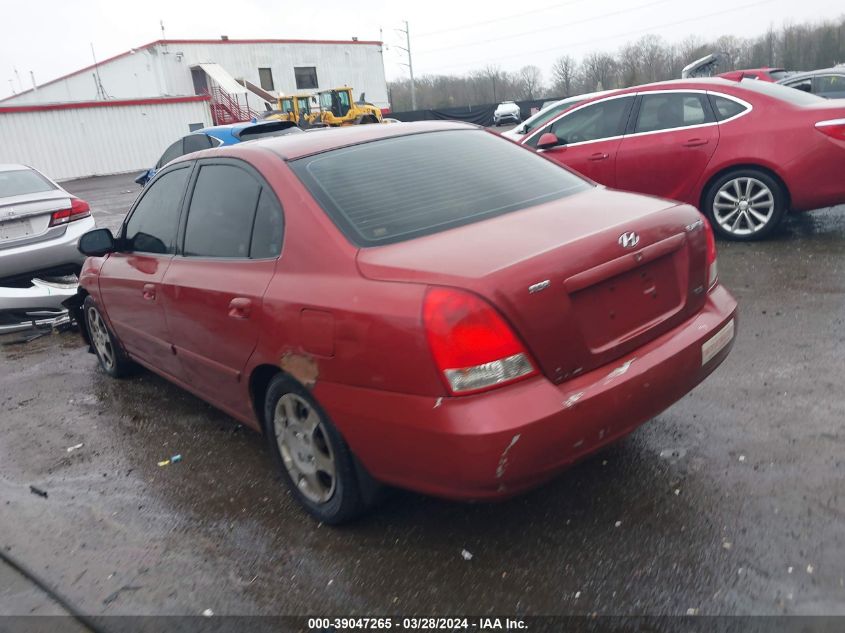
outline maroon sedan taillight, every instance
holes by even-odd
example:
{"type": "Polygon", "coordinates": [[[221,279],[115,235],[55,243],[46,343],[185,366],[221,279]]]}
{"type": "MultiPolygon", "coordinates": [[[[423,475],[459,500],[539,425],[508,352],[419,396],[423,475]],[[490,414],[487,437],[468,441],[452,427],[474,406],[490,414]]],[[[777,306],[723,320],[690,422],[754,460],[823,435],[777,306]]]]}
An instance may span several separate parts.
{"type": "Polygon", "coordinates": [[[51,227],[61,225],[90,216],[90,206],[83,200],[76,198],[71,198],[71,208],[58,210],[53,212],[51,218],[49,226],[51,227]]]}
{"type": "Polygon", "coordinates": [[[702,216],[706,239],[707,272],[708,284],[708,290],[713,288],[718,281],[717,249],[716,248],[715,237],[711,225],[707,218],[702,216]]]}
{"type": "Polygon", "coordinates": [[[828,136],[841,141],[845,141],[845,118],[841,119],[829,120],[819,122],[815,124],[816,129],[828,136]]]}
{"type": "Polygon", "coordinates": [[[476,295],[460,290],[445,288],[433,288],[426,294],[423,312],[423,319],[430,347],[441,375],[452,394],[460,395],[482,391],[529,377],[536,374],[537,370],[527,350],[501,315],[488,303],[476,295]]]}

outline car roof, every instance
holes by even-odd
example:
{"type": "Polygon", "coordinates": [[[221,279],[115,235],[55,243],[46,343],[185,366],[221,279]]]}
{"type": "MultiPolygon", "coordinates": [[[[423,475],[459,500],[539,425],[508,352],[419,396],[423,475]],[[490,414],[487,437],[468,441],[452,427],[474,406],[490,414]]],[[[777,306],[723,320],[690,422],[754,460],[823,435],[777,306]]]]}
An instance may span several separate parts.
{"type": "Polygon", "coordinates": [[[318,134],[307,133],[286,135],[255,140],[250,142],[223,147],[212,150],[218,155],[226,155],[237,156],[263,150],[273,152],[285,160],[291,160],[314,154],[372,141],[428,132],[451,130],[482,130],[481,126],[455,121],[423,121],[405,123],[398,125],[375,124],[350,126],[321,130],[318,134]]]}
{"type": "Polygon", "coordinates": [[[27,170],[32,170],[32,168],[26,165],[20,164],[0,164],[0,172],[10,171],[27,170]]]}

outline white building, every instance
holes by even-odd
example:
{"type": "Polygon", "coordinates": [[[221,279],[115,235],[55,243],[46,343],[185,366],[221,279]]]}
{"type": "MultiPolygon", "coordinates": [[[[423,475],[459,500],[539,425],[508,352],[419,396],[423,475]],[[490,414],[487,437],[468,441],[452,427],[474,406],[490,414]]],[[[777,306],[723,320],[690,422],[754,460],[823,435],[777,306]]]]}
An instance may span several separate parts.
{"type": "Polygon", "coordinates": [[[351,85],[356,98],[363,92],[367,101],[383,109],[389,108],[381,42],[350,40],[231,40],[225,37],[218,40],[160,40],[128,51],[0,101],[0,163],[26,162],[59,179],[143,169],[153,165],[166,145],[197,126],[220,122],[220,105],[215,110],[215,101],[246,106],[239,114],[259,113],[272,106],[276,96],[351,85]],[[120,149],[132,146],[132,156],[120,156],[120,149]],[[186,98],[210,94],[211,98],[190,101],[186,98]],[[56,133],[73,130],[73,134],[56,133]]]}

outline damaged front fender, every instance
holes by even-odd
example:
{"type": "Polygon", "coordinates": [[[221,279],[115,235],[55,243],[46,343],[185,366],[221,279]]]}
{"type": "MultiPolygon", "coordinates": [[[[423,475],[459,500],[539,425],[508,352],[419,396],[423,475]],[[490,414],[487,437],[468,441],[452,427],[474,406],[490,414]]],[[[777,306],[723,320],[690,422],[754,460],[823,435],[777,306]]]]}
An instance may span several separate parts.
{"type": "Polygon", "coordinates": [[[77,287],[77,291],[62,302],[61,305],[67,310],[70,320],[78,326],[82,338],[89,347],[89,352],[93,353],[93,349],[87,327],[87,323],[84,317],[83,303],[88,294],[83,290],[77,287]]]}

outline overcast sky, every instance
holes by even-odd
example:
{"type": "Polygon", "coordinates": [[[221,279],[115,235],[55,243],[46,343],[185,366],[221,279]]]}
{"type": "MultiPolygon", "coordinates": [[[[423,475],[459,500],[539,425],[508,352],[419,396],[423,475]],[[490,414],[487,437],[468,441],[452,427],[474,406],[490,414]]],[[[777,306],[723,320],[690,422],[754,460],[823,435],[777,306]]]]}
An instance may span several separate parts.
{"type": "Polygon", "coordinates": [[[91,43],[100,60],[162,37],[158,21],[163,20],[168,38],[216,38],[226,33],[230,38],[378,39],[383,28],[385,69],[389,80],[408,74],[404,65],[404,34],[397,31],[409,20],[415,74],[439,73],[458,74],[492,63],[511,71],[530,63],[540,67],[547,79],[553,59],[567,52],[578,58],[593,50],[615,51],[620,45],[648,33],[659,34],[672,43],[694,33],[705,39],[725,34],[753,36],[764,32],[769,26],[838,16],[845,11],[842,0],[710,0],[699,2],[680,0],[537,0],[532,3],[495,0],[474,3],[442,0],[407,2],[380,0],[351,3],[347,0],[307,0],[296,3],[279,0],[133,0],[31,0],[27,2],[3,0],[4,32],[0,42],[0,96],[11,94],[10,78],[18,91],[17,69],[23,89],[31,88],[30,70],[39,84],[92,63],[91,43]]]}

